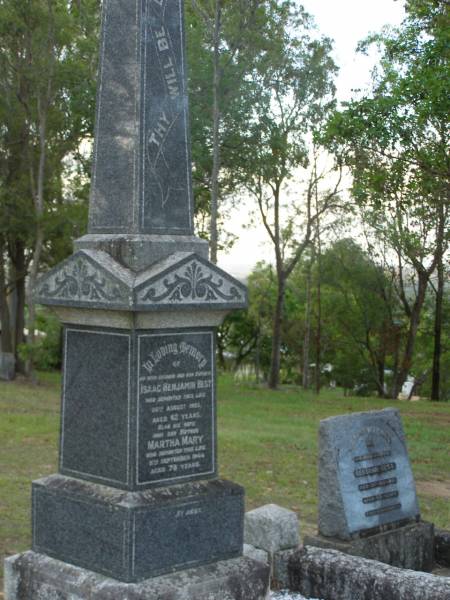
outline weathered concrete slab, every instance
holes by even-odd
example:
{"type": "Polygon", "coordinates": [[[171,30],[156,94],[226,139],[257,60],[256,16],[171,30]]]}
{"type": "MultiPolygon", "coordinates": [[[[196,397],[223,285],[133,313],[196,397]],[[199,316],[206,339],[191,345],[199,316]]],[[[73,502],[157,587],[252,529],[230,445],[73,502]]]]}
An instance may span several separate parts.
{"type": "Polygon", "coordinates": [[[239,558],[147,580],[138,584],[128,584],[104,577],[85,569],[73,566],[34,552],[25,553],[8,558],[5,562],[5,600],[242,600],[266,600],[269,589],[269,566],[246,558],[239,558]]]}
{"type": "Polygon", "coordinates": [[[314,536],[307,536],[304,541],[305,545],[337,550],[351,555],[363,557],[401,568],[429,572],[433,571],[434,561],[434,527],[432,523],[420,522],[370,536],[349,541],[343,541],[318,535],[314,536]]]}
{"type": "Polygon", "coordinates": [[[334,550],[307,547],[294,554],[289,561],[289,578],[290,588],[308,597],[326,598],[326,600],[450,600],[450,579],[429,574],[396,568],[371,560],[350,556],[334,550]]]}

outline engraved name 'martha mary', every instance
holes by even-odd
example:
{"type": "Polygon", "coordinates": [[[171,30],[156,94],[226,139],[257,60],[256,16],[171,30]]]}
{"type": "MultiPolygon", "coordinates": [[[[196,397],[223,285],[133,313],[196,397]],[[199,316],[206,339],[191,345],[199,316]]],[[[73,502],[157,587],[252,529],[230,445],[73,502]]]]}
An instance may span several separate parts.
{"type": "Polygon", "coordinates": [[[143,98],[144,106],[145,157],[143,165],[143,210],[141,216],[144,226],[156,230],[173,230],[173,233],[190,231],[192,226],[192,190],[188,122],[188,104],[186,86],[182,0],[147,0],[146,8],[144,93],[143,98]]]}
{"type": "Polygon", "coordinates": [[[139,448],[138,483],[144,484],[213,475],[215,471],[214,406],[213,340],[211,332],[202,333],[155,335],[149,334],[139,336],[140,367],[139,372],[139,405],[138,442],[139,448]]]}

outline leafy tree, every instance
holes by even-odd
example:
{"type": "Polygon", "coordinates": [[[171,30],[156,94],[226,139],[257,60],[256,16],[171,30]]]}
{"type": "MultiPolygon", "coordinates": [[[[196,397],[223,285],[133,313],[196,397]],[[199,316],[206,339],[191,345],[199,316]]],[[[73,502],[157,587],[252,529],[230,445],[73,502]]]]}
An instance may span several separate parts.
{"type": "Polygon", "coordinates": [[[70,249],[69,232],[72,239],[82,226],[85,210],[76,201],[76,196],[85,201],[85,179],[88,162],[82,158],[80,143],[92,134],[95,97],[95,75],[99,1],[71,2],[54,2],[46,0],[6,0],[0,3],[0,66],[2,73],[0,103],[0,299],[3,329],[12,329],[14,334],[8,342],[16,352],[23,339],[25,304],[25,280],[28,276],[28,305],[30,341],[34,339],[35,313],[32,291],[41,265],[60,260],[70,249]],[[15,297],[16,324],[12,325],[7,299],[15,297]]]}
{"type": "Polygon", "coordinates": [[[283,22],[282,17],[290,7],[291,1],[265,0],[193,0],[186,4],[188,31],[188,48],[190,56],[190,85],[193,152],[193,172],[196,194],[197,214],[209,223],[209,232],[203,224],[203,235],[209,237],[211,260],[216,263],[221,244],[219,238],[225,234],[219,230],[224,220],[222,201],[235,189],[237,169],[243,157],[242,137],[246,135],[253,114],[254,98],[256,91],[252,75],[266,56],[270,54],[282,31],[283,22]]]}
{"type": "MultiPolygon", "coordinates": [[[[393,388],[393,396],[397,397],[412,367],[416,338],[431,276],[437,269],[441,272],[449,242],[450,188],[449,128],[450,98],[448,92],[448,75],[450,48],[450,35],[448,3],[440,0],[411,0],[406,3],[407,16],[401,27],[372,36],[361,45],[361,51],[376,43],[381,53],[380,66],[374,71],[372,93],[347,104],[344,110],[336,113],[328,126],[329,146],[343,154],[354,178],[353,195],[363,209],[364,219],[376,233],[380,241],[391,248],[397,263],[398,292],[408,324],[396,379],[393,388]]],[[[440,275],[436,309],[435,353],[439,356],[442,306],[444,283],[440,275]]],[[[435,372],[439,372],[438,357],[435,362],[435,372]]],[[[433,396],[439,396],[435,388],[433,396]]]]}
{"type": "Polygon", "coordinates": [[[240,166],[242,184],[256,201],[256,211],[261,219],[273,246],[276,266],[277,296],[273,317],[272,354],[269,387],[276,388],[279,384],[283,315],[287,282],[311,241],[321,217],[337,201],[340,182],[340,176],[333,188],[319,191],[319,187],[328,174],[317,167],[319,150],[312,140],[334,103],[334,77],[336,67],[331,57],[331,42],[324,38],[313,38],[311,20],[305,12],[290,5],[283,16],[283,30],[275,46],[261,61],[260,69],[253,74],[258,91],[255,99],[250,132],[245,144],[245,155],[240,166]],[[289,184],[302,170],[306,181],[306,191],[289,194],[289,184]]]}
{"type": "Polygon", "coordinates": [[[253,356],[258,342],[259,330],[257,324],[250,313],[244,309],[240,311],[235,311],[226,317],[224,323],[219,329],[217,341],[219,364],[222,369],[226,369],[227,365],[226,352],[229,352],[233,358],[233,370],[237,370],[246,359],[253,356]]]}
{"type": "MultiPolygon", "coordinates": [[[[351,362],[358,361],[360,373],[367,371],[366,379],[382,398],[386,395],[388,388],[385,381],[385,372],[388,367],[396,370],[395,359],[399,339],[398,325],[399,305],[395,292],[392,277],[352,240],[344,239],[336,243],[325,252],[322,261],[322,282],[329,292],[325,297],[324,311],[328,314],[328,326],[333,328],[340,356],[349,356],[348,347],[353,347],[353,358],[351,362]]],[[[358,377],[351,366],[355,386],[358,377]]],[[[335,358],[330,356],[330,361],[334,364],[335,358]]]]}

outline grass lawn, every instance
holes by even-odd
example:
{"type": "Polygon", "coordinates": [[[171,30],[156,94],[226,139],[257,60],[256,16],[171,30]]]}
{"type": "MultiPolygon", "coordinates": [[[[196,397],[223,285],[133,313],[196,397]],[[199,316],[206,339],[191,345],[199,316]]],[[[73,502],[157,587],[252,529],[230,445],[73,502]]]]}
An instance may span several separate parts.
{"type": "MultiPolygon", "coordinates": [[[[327,390],[319,397],[297,389],[288,389],[275,393],[268,390],[234,383],[232,377],[224,376],[219,379],[219,453],[220,475],[245,486],[247,494],[247,507],[252,508],[268,503],[275,503],[294,510],[299,514],[303,531],[314,532],[317,515],[317,432],[320,419],[337,414],[395,406],[402,412],[423,518],[434,522],[439,527],[450,528],[450,405],[425,402],[395,402],[376,399],[344,398],[338,390],[327,390]]],[[[30,484],[32,480],[57,471],[60,379],[58,374],[42,374],[40,386],[33,386],[23,381],[8,383],[0,382],[0,559],[30,548],[30,484]]]]}

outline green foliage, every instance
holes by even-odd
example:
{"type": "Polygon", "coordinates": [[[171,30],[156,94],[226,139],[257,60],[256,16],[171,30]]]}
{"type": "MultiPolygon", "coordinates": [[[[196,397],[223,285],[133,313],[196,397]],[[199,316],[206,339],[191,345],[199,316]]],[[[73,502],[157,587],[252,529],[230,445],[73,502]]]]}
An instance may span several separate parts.
{"type": "Polygon", "coordinates": [[[375,43],[381,55],[380,64],[374,71],[371,93],[348,103],[330,119],[324,140],[330,149],[340,153],[353,176],[352,195],[361,209],[361,215],[371,235],[396,264],[396,282],[406,328],[394,389],[395,397],[413,367],[415,346],[430,281],[435,270],[443,267],[450,240],[450,172],[448,159],[450,143],[450,96],[448,92],[448,79],[450,64],[450,15],[447,1],[409,0],[406,4],[407,16],[400,27],[371,36],[359,46],[363,52],[375,43]]]}
{"type": "MultiPolygon", "coordinates": [[[[229,0],[221,3],[221,20],[219,54],[219,72],[218,107],[220,114],[220,194],[222,200],[234,192],[238,179],[238,168],[245,156],[243,141],[248,135],[250,124],[254,118],[254,108],[255,98],[259,91],[253,79],[253,73],[260,68],[262,62],[268,63],[273,47],[277,45],[282,29],[282,19],[291,3],[271,0],[229,0]]],[[[185,3],[187,29],[193,170],[198,221],[207,221],[210,209],[211,182],[213,166],[213,131],[214,111],[213,92],[214,70],[214,26],[216,3],[207,0],[185,3]]],[[[200,232],[208,238],[207,224],[203,222],[200,232]]],[[[220,217],[223,224],[224,217],[223,213],[220,217]]]]}
{"type": "Polygon", "coordinates": [[[287,180],[291,179],[295,169],[307,167],[310,157],[311,135],[316,133],[325,116],[334,105],[334,78],[337,68],[331,56],[332,44],[328,38],[314,38],[314,29],[310,16],[290,3],[285,3],[285,9],[280,18],[276,44],[267,51],[253,75],[253,81],[257,91],[253,107],[253,117],[249,125],[247,137],[244,141],[246,151],[244,159],[239,166],[242,179],[252,193],[258,194],[260,186],[268,186],[273,189],[278,188],[287,180]]]}
{"type": "Polygon", "coordinates": [[[26,361],[31,359],[37,370],[42,371],[52,371],[56,369],[60,369],[62,365],[62,327],[58,318],[46,310],[43,310],[37,313],[36,326],[38,333],[34,344],[23,344],[19,349],[19,353],[22,360],[26,361]]]}
{"type": "Polygon", "coordinates": [[[85,221],[86,196],[85,182],[90,166],[80,151],[80,142],[92,136],[96,84],[95,80],[99,1],[95,0],[79,3],[48,3],[41,0],[29,0],[22,2],[8,0],[0,4],[0,65],[2,72],[2,92],[0,96],[0,156],[1,160],[0,177],[0,233],[12,242],[18,236],[32,248],[36,226],[36,217],[33,197],[35,193],[37,164],[41,150],[39,138],[42,114],[46,109],[46,157],[44,190],[45,208],[43,222],[46,242],[44,262],[61,260],[68,252],[71,238],[78,234],[85,221]],[[44,97],[50,100],[48,110],[43,106],[44,97]],[[61,237],[65,237],[65,246],[61,245],[61,237]]]}
{"type": "MultiPolygon", "coordinates": [[[[25,279],[28,288],[32,289],[38,272],[53,266],[72,252],[72,240],[85,232],[87,217],[87,203],[90,171],[89,142],[93,137],[100,0],[84,0],[80,2],[56,2],[44,0],[5,0],[0,3],[0,173],[0,302],[3,308],[2,318],[10,329],[16,347],[22,343],[25,317],[25,279]],[[14,292],[18,302],[10,316],[5,313],[8,309],[7,296],[14,292]]],[[[29,294],[28,301],[30,339],[34,331],[34,305],[29,294]]],[[[35,355],[37,349],[22,350],[22,355],[35,355]]]]}
{"type": "MultiPolygon", "coordinates": [[[[316,285],[321,282],[321,377],[325,386],[333,381],[340,387],[366,395],[390,396],[398,367],[398,356],[407,332],[407,325],[400,300],[396,292],[395,276],[376,262],[376,256],[371,256],[352,240],[342,239],[328,248],[321,257],[320,268],[307,255],[293,273],[287,288],[283,316],[281,360],[281,381],[285,384],[300,383],[303,375],[305,338],[307,323],[307,271],[312,268],[312,303],[310,364],[316,363],[317,307],[316,285]],[[331,372],[327,372],[326,364],[332,366],[331,372]]],[[[250,301],[249,310],[228,318],[221,332],[219,345],[222,353],[228,352],[237,358],[242,347],[250,350],[236,362],[255,365],[266,380],[270,364],[270,351],[273,308],[276,302],[276,277],[272,266],[259,262],[250,276],[248,282],[250,301]]],[[[433,295],[429,294],[423,324],[419,331],[417,348],[410,374],[420,380],[424,370],[428,376],[417,393],[425,395],[429,392],[429,379],[433,347],[433,295]]],[[[447,322],[444,337],[444,365],[448,355],[450,333],[447,322]]],[[[449,307],[447,298],[446,313],[449,307]]]]}
{"type": "Polygon", "coordinates": [[[364,53],[371,44],[376,44],[382,56],[379,67],[374,71],[372,94],[347,103],[344,110],[336,113],[329,123],[326,139],[330,147],[342,154],[354,177],[353,193],[356,200],[364,206],[364,217],[394,248],[403,250],[412,265],[433,253],[439,210],[445,207],[444,219],[448,219],[449,169],[448,161],[450,98],[448,92],[448,82],[450,51],[450,22],[448,6],[445,2],[414,0],[407,3],[408,16],[400,28],[371,36],[359,46],[364,53]]]}

